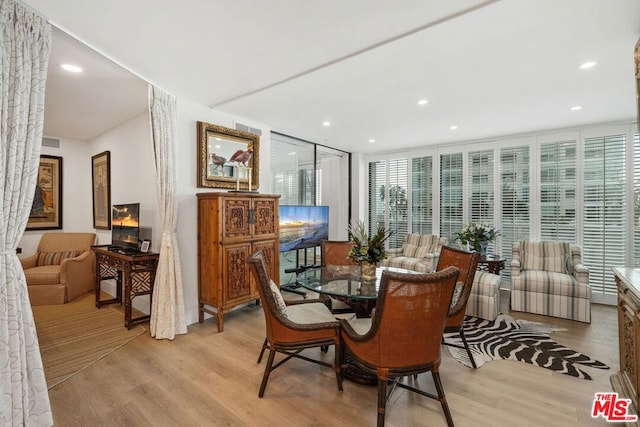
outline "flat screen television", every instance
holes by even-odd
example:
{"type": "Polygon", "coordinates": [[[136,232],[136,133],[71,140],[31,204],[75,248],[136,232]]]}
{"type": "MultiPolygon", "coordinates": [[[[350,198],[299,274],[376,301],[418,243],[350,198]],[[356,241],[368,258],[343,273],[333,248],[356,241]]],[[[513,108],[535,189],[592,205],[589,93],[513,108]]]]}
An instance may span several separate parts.
{"type": "Polygon", "coordinates": [[[280,205],[279,210],[279,226],[280,232],[279,236],[280,252],[285,252],[293,250],[309,248],[319,246],[322,239],[327,240],[329,232],[329,206],[280,205]]]}
{"type": "Polygon", "coordinates": [[[113,205],[112,214],[112,245],[127,249],[138,250],[139,246],[139,219],[140,203],[130,203],[126,204],[113,205]]]}

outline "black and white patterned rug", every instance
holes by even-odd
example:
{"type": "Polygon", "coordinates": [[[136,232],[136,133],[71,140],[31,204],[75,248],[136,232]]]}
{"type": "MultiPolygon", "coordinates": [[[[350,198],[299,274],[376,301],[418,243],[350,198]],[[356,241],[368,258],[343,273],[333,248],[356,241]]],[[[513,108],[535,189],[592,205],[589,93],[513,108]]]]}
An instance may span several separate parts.
{"type": "MultiPolygon", "coordinates": [[[[491,360],[515,360],[546,368],[575,377],[590,380],[591,376],[581,368],[585,367],[604,369],[610,369],[607,365],[586,355],[575,351],[559,344],[549,337],[550,332],[567,330],[548,324],[528,321],[514,318],[504,314],[499,314],[497,318],[493,321],[467,316],[465,320],[464,333],[477,366],[480,367],[491,360]]],[[[446,346],[454,358],[468,367],[472,366],[465,350],[450,346],[446,346]]],[[[458,333],[447,333],[444,341],[460,345],[462,341],[458,333]]]]}

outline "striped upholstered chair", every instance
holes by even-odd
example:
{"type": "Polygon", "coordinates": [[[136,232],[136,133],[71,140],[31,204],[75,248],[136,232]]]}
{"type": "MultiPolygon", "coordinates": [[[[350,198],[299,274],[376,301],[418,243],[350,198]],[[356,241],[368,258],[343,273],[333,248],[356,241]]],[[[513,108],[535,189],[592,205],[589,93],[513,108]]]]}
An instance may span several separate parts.
{"type": "Polygon", "coordinates": [[[436,235],[411,233],[407,235],[402,247],[387,250],[387,256],[381,263],[382,266],[401,268],[425,273],[435,271],[439,256],[442,246],[446,244],[447,239],[436,235]]]}
{"type": "Polygon", "coordinates": [[[510,265],[511,281],[511,309],[513,310],[569,319],[589,323],[591,322],[591,289],[589,283],[589,270],[581,264],[581,248],[566,242],[536,242],[522,241],[514,243],[512,251],[512,260],[510,265]]]}

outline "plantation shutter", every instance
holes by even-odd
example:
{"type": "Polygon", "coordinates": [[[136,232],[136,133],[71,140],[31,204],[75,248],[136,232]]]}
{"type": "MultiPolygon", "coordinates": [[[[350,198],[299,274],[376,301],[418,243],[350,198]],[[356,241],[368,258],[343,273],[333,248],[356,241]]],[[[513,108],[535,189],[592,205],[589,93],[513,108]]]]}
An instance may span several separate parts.
{"type": "MultiPolygon", "coordinates": [[[[468,201],[470,221],[476,223],[483,223],[491,227],[495,226],[494,211],[494,150],[474,151],[468,154],[468,201]]],[[[494,242],[488,244],[489,253],[494,252],[494,242]]]]}
{"type": "Polygon", "coordinates": [[[448,239],[451,243],[455,241],[455,235],[463,228],[463,157],[462,153],[457,153],[453,154],[442,154],[440,157],[440,231],[439,235],[448,239]]]}
{"type": "MultiPolygon", "coordinates": [[[[519,146],[521,147],[501,148],[500,153],[500,179],[502,216],[501,239],[501,255],[507,259],[511,258],[513,243],[522,240],[529,240],[530,196],[529,155],[529,146],[519,146]]],[[[503,277],[510,277],[509,269],[505,268],[502,273],[503,277]]]]}
{"type": "Polygon", "coordinates": [[[599,295],[616,294],[616,286],[610,267],[625,265],[625,245],[626,241],[625,224],[625,134],[584,139],[584,234],[583,263],[590,269],[590,283],[593,296],[599,295]]]}
{"type": "Polygon", "coordinates": [[[411,189],[411,198],[412,202],[411,213],[412,223],[411,232],[423,234],[433,234],[433,164],[431,156],[412,158],[411,189]]]}
{"type": "Polygon", "coordinates": [[[634,191],[634,222],[633,233],[634,237],[633,264],[634,267],[640,267],[640,135],[635,133],[634,138],[634,183],[633,187],[634,191]]]}
{"type": "Polygon", "coordinates": [[[393,159],[388,162],[388,185],[384,197],[386,198],[389,215],[388,229],[392,232],[392,236],[390,244],[394,244],[390,247],[397,247],[401,246],[407,233],[408,225],[408,201],[407,197],[408,181],[408,161],[405,157],[404,159],[393,159]]]}
{"type": "Polygon", "coordinates": [[[385,225],[385,214],[384,193],[387,171],[385,161],[369,162],[369,190],[368,194],[369,206],[369,229],[376,229],[380,225],[385,225]]]}
{"type": "Polygon", "coordinates": [[[540,208],[541,212],[540,225],[541,239],[576,243],[576,187],[577,183],[576,172],[576,141],[565,141],[540,144],[540,208]]]}

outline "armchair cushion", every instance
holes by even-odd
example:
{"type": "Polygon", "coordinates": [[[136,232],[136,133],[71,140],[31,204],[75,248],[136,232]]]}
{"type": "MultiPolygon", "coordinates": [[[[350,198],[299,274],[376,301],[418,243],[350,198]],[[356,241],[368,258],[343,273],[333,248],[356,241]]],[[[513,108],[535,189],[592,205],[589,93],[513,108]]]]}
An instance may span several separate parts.
{"type": "Polygon", "coordinates": [[[26,280],[29,286],[34,285],[55,285],[60,283],[60,269],[58,265],[45,265],[43,266],[36,267],[24,270],[25,274],[26,280]]]}
{"type": "Polygon", "coordinates": [[[299,324],[311,324],[331,322],[335,322],[336,319],[323,303],[317,303],[297,304],[288,306],[287,317],[293,322],[299,324]]]}
{"type": "Polygon", "coordinates": [[[402,256],[407,257],[414,257],[418,249],[418,245],[408,244],[408,243],[403,246],[402,251],[402,256]]]}

